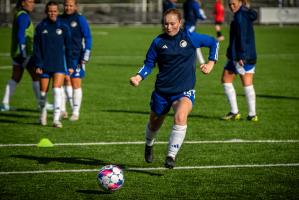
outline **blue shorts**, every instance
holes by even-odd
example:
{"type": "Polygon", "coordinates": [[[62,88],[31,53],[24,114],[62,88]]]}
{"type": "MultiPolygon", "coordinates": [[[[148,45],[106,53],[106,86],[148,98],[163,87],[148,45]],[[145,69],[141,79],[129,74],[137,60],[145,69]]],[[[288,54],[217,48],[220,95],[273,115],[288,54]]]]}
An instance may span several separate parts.
{"type": "Polygon", "coordinates": [[[178,100],[183,97],[186,97],[190,99],[192,103],[193,104],[194,104],[195,98],[195,90],[190,90],[184,92],[172,95],[165,95],[159,94],[155,91],[152,92],[150,104],[151,110],[159,116],[163,115],[168,113],[174,101],[178,100]]]}
{"type": "Polygon", "coordinates": [[[226,70],[234,72],[236,74],[243,74],[243,72],[248,73],[255,73],[255,64],[246,64],[242,67],[240,68],[242,69],[238,68],[237,67],[237,62],[229,60],[228,60],[225,66],[224,65],[224,69],[226,69],[226,70]]]}
{"type": "Polygon", "coordinates": [[[66,72],[42,72],[44,73],[40,74],[40,78],[52,78],[54,74],[66,74],[66,72]]]}
{"type": "Polygon", "coordinates": [[[74,72],[69,76],[72,78],[80,78],[82,79],[85,75],[85,64],[81,64],[81,62],[80,64],[81,60],[79,61],[74,60],[73,62],[75,63],[76,68],[73,68],[74,72]]]}

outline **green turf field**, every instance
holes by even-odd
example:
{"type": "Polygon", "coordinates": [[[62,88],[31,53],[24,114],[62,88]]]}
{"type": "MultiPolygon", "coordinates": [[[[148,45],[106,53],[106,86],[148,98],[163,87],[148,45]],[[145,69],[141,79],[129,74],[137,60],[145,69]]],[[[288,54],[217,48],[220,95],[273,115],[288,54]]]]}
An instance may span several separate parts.
{"type": "MultiPolygon", "coordinates": [[[[219,61],[210,75],[206,76],[198,72],[196,104],[188,122],[188,129],[184,144],[177,158],[177,164],[175,170],[165,170],[163,166],[173,113],[170,113],[158,135],[158,143],[155,147],[155,160],[151,165],[143,161],[144,139],[144,130],[148,117],[150,96],[154,83],[156,71],[136,89],[129,85],[129,78],[136,73],[143,62],[145,54],[152,40],[160,31],[160,27],[92,27],[94,44],[91,61],[87,66],[87,75],[84,80],[83,89],[84,97],[79,122],[63,121],[64,128],[56,129],[51,127],[52,114],[48,117],[49,126],[41,127],[38,123],[39,115],[31,87],[31,80],[26,72],[11,102],[11,106],[17,107],[17,111],[0,112],[0,199],[218,199],[299,199],[299,78],[298,63],[299,53],[298,26],[280,28],[273,26],[255,26],[258,57],[255,80],[257,99],[257,111],[260,121],[256,123],[246,121],[247,108],[244,94],[239,79],[235,83],[242,120],[234,122],[224,122],[219,119],[230,110],[220,82],[222,70],[225,63],[225,52],[227,45],[227,39],[222,43],[219,53],[219,61]],[[109,163],[121,165],[125,171],[125,185],[121,190],[111,194],[100,189],[96,180],[97,169],[109,163]],[[42,138],[49,138],[55,145],[51,148],[39,148],[35,146],[42,138]]],[[[10,32],[9,28],[0,28],[0,99],[2,100],[5,85],[11,74],[10,60],[9,56],[10,32]]],[[[201,26],[200,32],[215,35],[213,26],[201,26]]],[[[223,31],[227,38],[228,31],[226,26],[223,31]]]]}

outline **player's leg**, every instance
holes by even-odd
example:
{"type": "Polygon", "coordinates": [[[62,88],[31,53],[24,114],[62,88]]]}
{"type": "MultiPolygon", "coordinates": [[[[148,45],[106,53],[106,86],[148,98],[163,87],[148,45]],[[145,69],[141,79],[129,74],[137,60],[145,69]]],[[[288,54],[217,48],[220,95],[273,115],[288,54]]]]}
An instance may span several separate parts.
{"type": "MultiPolygon", "coordinates": [[[[183,143],[186,134],[187,128],[187,122],[188,116],[192,110],[192,108],[193,104],[191,99],[187,97],[183,97],[178,100],[174,102],[173,101],[174,116],[174,125],[173,125],[169,139],[167,156],[165,162],[165,167],[169,168],[173,168],[175,164],[175,160],[178,153],[183,143]]],[[[194,102],[194,97],[193,100],[194,102]]]]}
{"type": "Polygon", "coordinates": [[[49,76],[46,74],[42,74],[40,80],[40,97],[39,101],[40,113],[40,124],[43,126],[47,125],[47,110],[46,106],[47,94],[50,80],[50,76],[49,76]]]}
{"type": "Polygon", "coordinates": [[[145,161],[149,163],[153,161],[153,147],[158,131],[161,127],[164,121],[166,115],[169,111],[171,106],[171,102],[168,102],[165,97],[161,95],[154,91],[153,91],[151,96],[150,107],[151,107],[151,111],[149,119],[145,132],[145,151],[144,155],[145,161]]]}
{"type": "Polygon", "coordinates": [[[217,36],[217,40],[219,41],[223,41],[225,39],[223,35],[222,34],[221,27],[221,23],[220,22],[216,22],[215,27],[216,32],[217,36]]]}
{"type": "Polygon", "coordinates": [[[16,63],[18,62],[13,61],[13,67],[11,79],[7,82],[5,89],[4,96],[2,101],[2,105],[0,109],[2,111],[7,111],[11,109],[10,106],[10,101],[11,97],[14,93],[18,83],[20,82],[23,75],[24,69],[21,65],[22,64],[16,63]]]}
{"type": "MultiPolygon", "coordinates": [[[[66,74],[63,85],[61,88],[62,92],[61,90],[61,98],[62,96],[61,103],[61,118],[63,119],[67,119],[68,117],[68,115],[66,107],[66,103],[69,102],[70,94],[68,93],[68,89],[66,88],[71,87],[71,94],[72,92],[71,81],[69,76],[67,75],[66,74]]],[[[72,109],[72,99],[70,102],[71,107],[72,109]]],[[[71,95],[72,97],[72,94],[71,95]]]]}
{"type": "Polygon", "coordinates": [[[60,73],[55,73],[53,76],[53,84],[52,88],[54,99],[54,105],[53,122],[53,127],[62,128],[62,125],[60,121],[61,109],[62,91],[61,88],[64,81],[65,75],[66,74],[60,73]]]}
{"type": "Polygon", "coordinates": [[[224,92],[227,97],[230,107],[230,112],[221,119],[226,120],[236,120],[240,119],[241,115],[239,113],[237,102],[237,98],[235,89],[233,83],[234,80],[236,76],[236,72],[234,70],[234,66],[233,63],[229,62],[227,63],[222,75],[222,83],[224,88],[224,92]],[[229,68],[233,67],[232,69],[229,68]]]}
{"type": "Polygon", "coordinates": [[[241,78],[244,89],[245,94],[248,106],[248,115],[247,119],[250,121],[258,121],[258,118],[256,114],[256,95],[255,90],[253,84],[253,79],[254,73],[245,73],[245,74],[240,76],[241,78]]]}
{"type": "Polygon", "coordinates": [[[39,76],[36,72],[36,67],[35,69],[34,64],[32,58],[31,58],[26,67],[27,70],[31,77],[32,81],[32,87],[34,94],[36,98],[37,103],[39,106],[40,92],[40,87],[39,76]]]}
{"type": "Polygon", "coordinates": [[[71,121],[75,121],[79,119],[80,111],[82,101],[83,91],[82,93],[81,82],[81,78],[71,78],[72,85],[73,89],[73,108],[72,115],[70,119],[71,121]]]}
{"type": "Polygon", "coordinates": [[[65,81],[65,85],[64,83],[66,98],[67,98],[66,100],[70,105],[72,109],[73,107],[73,90],[70,76],[66,76],[65,81]]]}

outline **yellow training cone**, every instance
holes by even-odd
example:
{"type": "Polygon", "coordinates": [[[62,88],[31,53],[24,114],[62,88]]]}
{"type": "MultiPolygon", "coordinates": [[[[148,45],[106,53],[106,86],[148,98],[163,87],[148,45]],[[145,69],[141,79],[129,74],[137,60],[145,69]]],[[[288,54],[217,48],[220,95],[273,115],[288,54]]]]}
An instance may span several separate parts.
{"type": "Polygon", "coordinates": [[[55,145],[47,138],[42,138],[38,144],[37,143],[37,147],[52,147],[55,145]]]}

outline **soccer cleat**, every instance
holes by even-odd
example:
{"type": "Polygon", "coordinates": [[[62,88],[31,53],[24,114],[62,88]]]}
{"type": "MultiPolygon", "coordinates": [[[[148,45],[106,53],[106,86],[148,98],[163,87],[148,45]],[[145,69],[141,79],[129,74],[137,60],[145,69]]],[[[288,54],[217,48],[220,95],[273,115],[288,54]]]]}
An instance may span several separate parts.
{"type": "Polygon", "coordinates": [[[250,121],[257,122],[258,121],[258,117],[256,115],[254,116],[247,116],[247,120],[250,121]]]}
{"type": "Polygon", "coordinates": [[[5,112],[5,111],[9,111],[10,110],[10,106],[6,104],[2,104],[0,107],[0,111],[5,112]]]}
{"type": "Polygon", "coordinates": [[[170,157],[172,156],[167,156],[165,160],[165,164],[164,165],[166,168],[173,169],[175,165],[175,161],[174,158],[170,157]]]}
{"type": "Polygon", "coordinates": [[[69,120],[71,121],[75,121],[79,120],[79,116],[78,115],[74,115],[74,113],[70,118],[69,120]]]}
{"type": "Polygon", "coordinates": [[[59,121],[54,121],[53,123],[53,127],[58,128],[62,128],[63,127],[61,122],[59,121]]]}
{"type": "Polygon", "coordinates": [[[68,117],[68,113],[65,111],[61,111],[60,118],[61,119],[67,119],[68,117]]]}
{"type": "Polygon", "coordinates": [[[144,158],[147,163],[152,163],[153,161],[153,146],[151,146],[145,145],[145,147],[144,158]]]}
{"type": "Polygon", "coordinates": [[[228,114],[223,117],[222,118],[222,119],[227,121],[232,120],[239,120],[241,118],[241,114],[239,113],[233,114],[235,113],[229,112],[228,114]]]}

